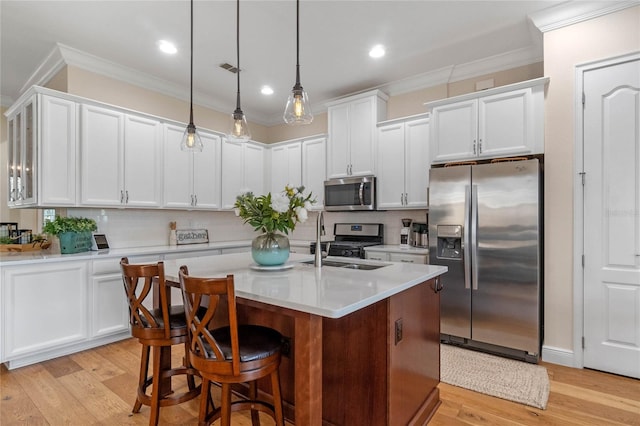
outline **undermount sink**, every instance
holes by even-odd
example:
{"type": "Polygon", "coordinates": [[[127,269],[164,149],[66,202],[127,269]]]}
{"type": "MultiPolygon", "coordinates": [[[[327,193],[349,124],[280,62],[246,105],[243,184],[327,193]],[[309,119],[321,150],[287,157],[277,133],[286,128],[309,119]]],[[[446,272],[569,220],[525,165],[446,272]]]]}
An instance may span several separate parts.
{"type": "MultiPolygon", "coordinates": [[[[331,260],[322,260],[322,266],[336,267],[343,268],[358,270],[373,270],[381,268],[389,265],[387,265],[356,263],[345,261],[346,262],[331,260]]],[[[301,263],[310,264],[314,264],[313,260],[307,261],[301,263]]]]}

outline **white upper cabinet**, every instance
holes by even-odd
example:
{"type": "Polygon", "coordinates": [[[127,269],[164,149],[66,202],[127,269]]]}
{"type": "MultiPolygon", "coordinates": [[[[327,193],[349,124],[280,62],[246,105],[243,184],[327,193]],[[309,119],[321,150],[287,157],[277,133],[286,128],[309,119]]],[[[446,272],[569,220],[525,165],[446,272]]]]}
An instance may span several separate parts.
{"type": "Polygon", "coordinates": [[[540,154],[544,152],[544,125],[543,114],[544,88],[549,78],[541,78],[438,101],[426,103],[431,112],[431,150],[432,162],[435,163],[525,155],[540,154]]]}
{"type": "Polygon", "coordinates": [[[427,193],[429,169],[430,165],[429,156],[429,119],[425,117],[418,117],[380,124],[378,131],[377,197],[377,205],[379,209],[412,209],[428,207],[427,193]]]}
{"type": "Polygon", "coordinates": [[[271,159],[270,164],[270,176],[271,184],[269,189],[271,193],[277,193],[282,191],[286,185],[293,187],[299,187],[302,183],[302,141],[294,141],[274,146],[270,148],[271,159]]]}
{"type": "Polygon", "coordinates": [[[222,209],[232,209],[237,196],[245,192],[250,191],[257,195],[263,194],[265,190],[264,177],[264,147],[260,144],[245,142],[233,142],[223,139],[222,144],[222,209]]]}
{"type": "Polygon", "coordinates": [[[349,176],[368,175],[375,174],[376,123],[386,117],[386,103],[388,96],[377,90],[356,95],[328,104],[328,128],[329,132],[327,150],[327,178],[336,178],[349,176]]]}
{"type": "Polygon", "coordinates": [[[311,193],[316,201],[313,207],[314,210],[319,210],[323,208],[324,202],[324,182],[326,178],[326,137],[318,137],[302,141],[302,184],[305,188],[305,193],[311,193]]]}
{"type": "Polygon", "coordinates": [[[77,122],[76,102],[42,93],[51,91],[39,88],[30,90],[18,103],[7,112],[8,141],[7,178],[8,205],[12,207],[63,206],[72,206],[76,204],[76,178],[77,122]]]}
{"type": "Polygon", "coordinates": [[[202,152],[183,152],[180,147],[181,140],[185,129],[185,125],[164,124],[164,189],[163,206],[167,208],[186,209],[220,209],[221,197],[221,184],[220,180],[221,172],[221,138],[217,135],[204,131],[198,130],[204,147],[202,152]]]}
{"type": "Polygon", "coordinates": [[[162,189],[162,123],[156,120],[89,104],[82,104],[81,116],[81,203],[88,206],[159,207],[161,203],[162,189]]]}

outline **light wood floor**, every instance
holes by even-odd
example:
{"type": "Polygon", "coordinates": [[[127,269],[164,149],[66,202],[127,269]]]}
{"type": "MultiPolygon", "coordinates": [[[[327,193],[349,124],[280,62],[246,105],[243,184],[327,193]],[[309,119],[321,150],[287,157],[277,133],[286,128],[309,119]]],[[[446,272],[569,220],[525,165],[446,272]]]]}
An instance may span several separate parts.
{"type": "MultiPolygon", "coordinates": [[[[124,341],[34,365],[8,371],[3,365],[0,369],[0,422],[1,426],[18,425],[148,425],[148,407],[143,407],[139,414],[132,415],[131,410],[135,397],[140,351],[138,340],[130,339],[124,341]]],[[[640,381],[589,370],[580,370],[543,363],[549,373],[551,389],[547,410],[540,410],[444,384],[440,384],[442,404],[429,425],[640,425],[640,381]]],[[[188,425],[197,424],[198,399],[180,405],[161,409],[161,424],[188,425]]],[[[251,425],[248,417],[238,414],[233,420],[233,425],[251,425]]],[[[181,356],[175,349],[177,364],[181,356]]],[[[262,424],[273,425],[269,418],[262,424]]],[[[178,388],[184,384],[176,383],[178,388]]]]}

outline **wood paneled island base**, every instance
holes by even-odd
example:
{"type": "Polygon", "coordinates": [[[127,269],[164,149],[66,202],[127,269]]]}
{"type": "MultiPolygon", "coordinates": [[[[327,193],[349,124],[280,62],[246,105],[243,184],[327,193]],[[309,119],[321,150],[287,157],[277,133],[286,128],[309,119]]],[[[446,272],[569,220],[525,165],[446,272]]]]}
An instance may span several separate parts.
{"type": "MultiPolygon", "coordinates": [[[[238,298],[239,321],[265,325],[277,329],[290,340],[289,353],[284,357],[280,370],[286,417],[297,425],[311,426],[330,425],[424,425],[432,417],[440,403],[438,386],[440,375],[440,327],[439,294],[436,290],[438,278],[434,278],[340,318],[333,319],[245,299],[238,298]]],[[[259,385],[264,391],[270,393],[269,383],[265,382],[259,385]]]]}

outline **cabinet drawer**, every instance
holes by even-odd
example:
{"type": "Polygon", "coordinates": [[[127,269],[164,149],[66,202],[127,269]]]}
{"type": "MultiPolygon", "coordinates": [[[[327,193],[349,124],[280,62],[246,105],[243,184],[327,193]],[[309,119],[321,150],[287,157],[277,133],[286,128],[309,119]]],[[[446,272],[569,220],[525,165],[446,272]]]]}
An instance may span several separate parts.
{"type": "Polygon", "coordinates": [[[93,275],[101,275],[106,274],[121,273],[119,262],[120,264],[120,258],[108,258],[110,259],[93,260],[93,275]]]}
{"type": "Polygon", "coordinates": [[[428,263],[428,255],[412,254],[389,253],[389,260],[395,262],[415,263],[426,264],[428,263]]]}
{"type": "Polygon", "coordinates": [[[389,253],[380,252],[376,252],[366,251],[365,258],[371,260],[385,261],[389,261],[389,253]]]}

